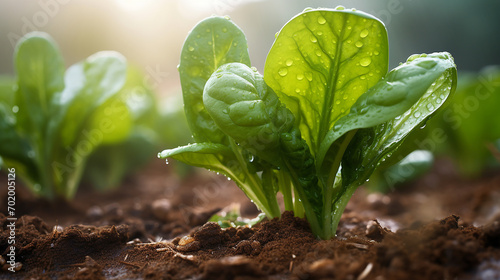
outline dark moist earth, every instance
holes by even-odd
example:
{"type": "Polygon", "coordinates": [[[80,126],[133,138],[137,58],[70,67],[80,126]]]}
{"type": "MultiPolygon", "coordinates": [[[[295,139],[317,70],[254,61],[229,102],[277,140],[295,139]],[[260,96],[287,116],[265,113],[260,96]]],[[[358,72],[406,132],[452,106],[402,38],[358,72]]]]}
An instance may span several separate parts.
{"type": "MultiPolygon", "coordinates": [[[[215,223],[205,223],[211,215],[233,201],[240,203],[242,214],[251,217],[257,215],[257,210],[234,184],[221,177],[203,172],[185,179],[179,179],[175,169],[160,162],[153,163],[140,174],[132,176],[117,190],[102,194],[83,185],[74,202],[52,204],[35,199],[19,186],[16,193],[16,229],[15,233],[17,273],[6,271],[7,263],[0,270],[0,279],[354,279],[500,279],[500,174],[492,172],[474,180],[465,180],[454,173],[447,162],[443,161],[427,176],[387,195],[370,194],[361,187],[355,194],[342,218],[336,238],[328,241],[317,240],[311,233],[307,222],[285,211],[280,220],[265,221],[252,228],[245,227],[222,229],[215,223]]],[[[7,218],[0,213],[0,254],[7,260],[9,231],[7,218]]],[[[2,208],[6,208],[6,191],[4,187],[0,196],[2,208]]],[[[7,177],[2,175],[0,179],[6,183],[7,177]]]]}

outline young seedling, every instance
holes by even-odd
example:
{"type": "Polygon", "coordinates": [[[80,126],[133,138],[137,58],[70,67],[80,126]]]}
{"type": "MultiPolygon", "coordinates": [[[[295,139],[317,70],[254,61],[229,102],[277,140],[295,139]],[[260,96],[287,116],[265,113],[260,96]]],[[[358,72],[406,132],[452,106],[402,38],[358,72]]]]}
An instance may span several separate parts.
{"type": "Polygon", "coordinates": [[[405,63],[388,72],[388,43],[386,30],[381,20],[362,12],[339,7],[335,9],[307,9],[289,21],[279,32],[266,60],[263,76],[250,66],[246,40],[242,31],[227,18],[213,17],[203,20],[190,32],[183,46],[179,68],[184,99],[185,112],[196,143],[161,152],[158,157],[165,158],[171,157],[189,164],[222,173],[232,179],[268,217],[280,217],[276,195],[278,191],[283,194],[286,210],[293,210],[297,216],[305,215],[313,231],[319,238],[328,239],[335,235],[337,225],[349,199],[357,187],[366,181],[379,164],[398,148],[409,133],[423,124],[444,102],[456,88],[456,68],[450,53],[411,55],[405,63]]]}
{"type": "MultiPolygon", "coordinates": [[[[16,46],[14,60],[18,79],[7,86],[0,87],[0,156],[5,166],[15,169],[17,174],[36,195],[50,199],[57,197],[70,198],[74,195],[89,157],[98,146],[120,143],[129,138],[135,130],[134,123],[142,113],[131,109],[124,94],[137,85],[132,77],[125,58],[119,53],[109,51],[96,53],[83,61],[72,66],[65,72],[63,58],[53,39],[45,33],[33,32],[22,38],[16,46]]],[[[136,101],[135,108],[140,107],[140,102],[136,101]]]]}

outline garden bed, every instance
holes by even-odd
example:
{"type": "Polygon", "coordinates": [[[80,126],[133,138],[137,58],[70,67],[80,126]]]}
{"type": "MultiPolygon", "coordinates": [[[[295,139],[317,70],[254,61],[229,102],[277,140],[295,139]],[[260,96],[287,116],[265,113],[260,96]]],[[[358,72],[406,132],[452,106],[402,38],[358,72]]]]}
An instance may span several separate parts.
{"type": "MultiPolygon", "coordinates": [[[[234,184],[223,177],[204,172],[186,179],[177,178],[172,167],[165,167],[162,161],[155,161],[140,174],[132,176],[117,190],[102,195],[87,187],[81,187],[74,202],[52,204],[34,199],[29,193],[21,188],[17,189],[16,260],[23,265],[18,272],[1,271],[0,279],[266,279],[498,279],[500,275],[500,210],[497,205],[500,194],[500,175],[492,173],[475,180],[461,180],[446,161],[439,161],[431,173],[411,184],[385,195],[367,193],[363,188],[358,189],[342,217],[335,239],[324,241],[318,240],[312,234],[306,221],[285,212],[280,220],[265,221],[252,228],[236,228],[222,229],[214,223],[205,223],[210,216],[233,201],[240,202],[242,214],[251,217],[258,213],[254,206],[234,184]]],[[[8,231],[6,217],[1,214],[0,221],[2,227],[0,253],[6,258],[8,231]]],[[[6,192],[2,191],[2,201],[6,201],[6,192]]]]}

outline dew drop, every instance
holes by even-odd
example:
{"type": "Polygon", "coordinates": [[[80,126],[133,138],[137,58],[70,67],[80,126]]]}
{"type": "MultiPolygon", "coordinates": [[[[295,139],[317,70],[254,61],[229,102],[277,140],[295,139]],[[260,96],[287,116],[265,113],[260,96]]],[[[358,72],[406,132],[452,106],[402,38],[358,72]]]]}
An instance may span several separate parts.
{"type": "Polygon", "coordinates": [[[27,156],[30,158],[35,158],[35,151],[31,150],[27,153],[27,156]]]}
{"type": "Polygon", "coordinates": [[[322,56],[322,54],[321,50],[316,50],[315,53],[318,57],[322,56]]]}
{"type": "Polygon", "coordinates": [[[222,30],[222,32],[226,33],[228,31],[227,28],[224,27],[222,30]]]}
{"type": "Polygon", "coordinates": [[[338,105],[341,103],[340,100],[336,100],[335,104],[338,105]]]}
{"type": "Polygon", "coordinates": [[[317,38],[315,36],[311,35],[310,40],[312,43],[316,43],[317,42],[317,38]]]}
{"type": "Polygon", "coordinates": [[[340,5],[336,7],[335,10],[343,10],[346,8],[344,6],[340,6],[340,5]]]}
{"type": "Polygon", "coordinates": [[[188,51],[192,52],[193,50],[194,52],[195,48],[191,46],[188,46],[188,51]]]}
{"type": "Polygon", "coordinates": [[[207,45],[208,44],[210,46],[214,45],[213,44],[213,42],[212,41],[208,41],[207,45]]]}
{"type": "Polygon", "coordinates": [[[375,56],[376,55],[379,55],[379,52],[378,51],[374,51],[375,56]]]}
{"type": "Polygon", "coordinates": [[[19,109],[20,108],[16,105],[15,104],[12,108],[12,112],[14,113],[18,113],[19,109]]]}
{"type": "Polygon", "coordinates": [[[228,109],[224,109],[221,111],[225,114],[228,114],[229,113],[228,109]]]}
{"type": "Polygon", "coordinates": [[[370,32],[366,29],[362,30],[360,33],[360,37],[363,38],[367,37],[367,36],[369,33],[370,32]]]}
{"type": "Polygon", "coordinates": [[[283,77],[287,75],[288,73],[288,72],[287,68],[283,67],[279,69],[278,74],[283,77]]]}
{"type": "Polygon", "coordinates": [[[312,73],[310,72],[306,72],[305,74],[305,78],[306,77],[308,81],[312,81],[313,79],[312,73]]]}
{"type": "Polygon", "coordinates": [[[415,118],[419,118],[421,115],[421,113],[419,112],[415,112],[414,115],[415,118]]]}
{"type": "Polygon", "coordinates": [[[169,163],[168,158],[167,160],[166,158],[165,162],[168,166],[169,163]]]}
{"type": "Polygon", "coordinates": [[[322,31],[318,31],[316,34],[319,36],[322,36],[323,34],[323,32],[322,31]]]}
{"type": "Polygon", "coordinates": [[[286,64],[287,66],[291,66],[293,64],[293,60],[292,59],[288,59],[287,61],[286,59],[286,64]]]}
{"type": "Polygon", "coordinates": [[[300,93],[302,91],[298,88],[296,88],[295,91],[296,93],[300,93]]]}
{"type": "Polygon", "coordinates": [[[322,25],[326,23],[326,19],[322,16],[321,16],[319,17],[318,18],[318,23],[322,25]]]}
{"type": "Polygon", "coordinates": [[[428,110],[432,110],[430,111],[434,110],[434,105],[430,103],[428,104],[426,105],[428,106],[426,106],[428,110]]]}
{"type": "Polygon", "coordinates": [[[296,79],[300,81],[304,79],[304,75],[302,74],[297,74],[296,78],[298,78],[296,79]]]}
{"type": "Polygon", "coordinates": [[[365,57],[359,60],[361,61],[359,62],[361,66],[366,67],[370,65],[371,63],[371,58],[367,57],[365,57]]]}
{"type": "Polygon", "coordinates": [[[356,47],[361,48],[363,45],[364,44],[360,41],[358,41],[355,43],[356,47]]]}

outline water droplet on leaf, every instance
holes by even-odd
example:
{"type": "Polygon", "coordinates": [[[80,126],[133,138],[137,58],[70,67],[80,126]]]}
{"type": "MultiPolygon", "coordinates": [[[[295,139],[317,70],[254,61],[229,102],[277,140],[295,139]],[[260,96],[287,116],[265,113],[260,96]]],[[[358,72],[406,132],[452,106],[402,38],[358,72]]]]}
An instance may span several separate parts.
{"type": "Polygon", "coordinates": [[[318,23],[321,24],[321,25],[326,23],[326,19],[322,16],[319,16],[318,19],[318,23]]]}
{"type": "Polygon", "coordinates": [[[291,66],[293,64],[293,60],[292,59],[288,59],[287,61],[286,59],[286,64],[287,66],[291,66]]]}
{"type": "Polygon", "coordinates": [[[288,72],[287,68],[283,67],[284,68],[280,68],[278,72],[279,75],[283,77],[287,75],[288,73],[288,72]]]}
{"type": "Polygon", "coordinates": [[[306,77],[308,81],[312,81],[313,80],[312,73],[310,72],[305,72],[305,77],[306,77]]]}
{"type": "Polygon", "coordinates": [[[361,61],[359,62],[361,66],[366,67],[370,65],[371,63],[371,58],[367,57],[365,57],[359,60],[361,61]]]}
{"type": "Polygon", "coordinates": [[[360,33],[360,37],[363,38],[367,37],[367,36],[369,33],[370,32],[366,29],[362,30],[360,33]]]}

